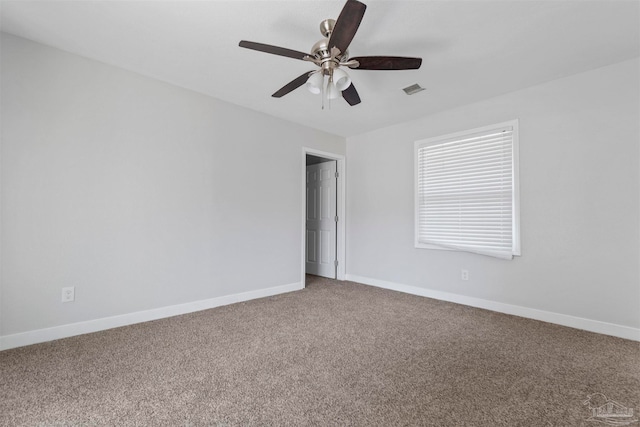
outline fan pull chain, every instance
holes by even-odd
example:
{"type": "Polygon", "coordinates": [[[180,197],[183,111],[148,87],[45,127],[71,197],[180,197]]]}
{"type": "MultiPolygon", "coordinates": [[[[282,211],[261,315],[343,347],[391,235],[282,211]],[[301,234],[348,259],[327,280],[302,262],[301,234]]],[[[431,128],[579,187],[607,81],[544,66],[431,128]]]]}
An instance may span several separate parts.
{"type": "Polygon", "coordinates": [[[324,74],[323,77],[323,83],[321,86],[321,90],[322,106],[322,110],[324,110],[325,104],[324,105],[325,97],[325,91],[324,78],[324,74]]]}
{"type": "Polygon", "coordinates": [[[327,85],[327,97],[328,109],[331,110],[331,100],[329,97],[329,92],[330,94],[329,88],[333,81],[333,74],[332,76],[333,71],[331,68],[330,72],[327,85]]]}

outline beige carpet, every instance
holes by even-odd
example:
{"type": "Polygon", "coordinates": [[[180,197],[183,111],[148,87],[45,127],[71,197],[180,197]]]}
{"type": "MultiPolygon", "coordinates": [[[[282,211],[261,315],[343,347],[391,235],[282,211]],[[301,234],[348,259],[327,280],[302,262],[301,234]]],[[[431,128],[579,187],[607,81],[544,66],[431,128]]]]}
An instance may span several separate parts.
{"type": "Polygon", "coordinates": [[[592,393],[601,393],[640,414],[640,343],[351,283],[311,278],[305,290],[166,319],[0,352],[0,425],[44,426],[280,426],[334,425],[349,426],[595,426],[604,424],[588,420],[592,412],[583,403],[592,393]]]}

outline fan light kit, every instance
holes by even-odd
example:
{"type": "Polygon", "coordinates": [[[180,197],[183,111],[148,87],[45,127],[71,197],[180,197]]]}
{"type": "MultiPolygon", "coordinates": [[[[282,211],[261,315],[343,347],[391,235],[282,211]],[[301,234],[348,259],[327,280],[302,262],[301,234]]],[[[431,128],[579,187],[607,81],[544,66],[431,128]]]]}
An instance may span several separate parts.
{"type": "Polygon", "coordinates": [[[310,54],[276,46],[242,40],[238,45],[241,47],[310,62],[316,65],[319,69],[306,72],[290,82],[274,93],[273,97],[279,98],[304,85],[312,94],[322,94],[323,106],[325,97],[329,100],[337,99],[341,96],[352,106],[361,103],[359,95],[354,86],[348,73],[342,68],[370,70],[397,70],[420,69],[422,58],[386,56],[366,56],[350,58],[348,48],[360,24],[367,6],[356,0],[348,0],[342,10],[337,20],[326,19],[320,23],[320,32],[325,37],[313,45],[310,54]]]}

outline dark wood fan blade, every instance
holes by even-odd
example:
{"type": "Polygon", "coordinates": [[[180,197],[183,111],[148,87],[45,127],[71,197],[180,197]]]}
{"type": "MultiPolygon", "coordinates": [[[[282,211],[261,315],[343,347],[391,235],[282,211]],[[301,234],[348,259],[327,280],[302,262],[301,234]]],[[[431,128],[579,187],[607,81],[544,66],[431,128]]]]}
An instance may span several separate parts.
{"type": "Polygon", "coordinates": [[[245,48],[259,51],[272,54],[283,56],[302,60],[309,55],[305,53],[289,49],[276,46],[270,45],[254,42],[242,40],[239,44],[239,46],[245,48]]]}
{"type": "Polygon", "coordinates": [[[356,60],[361,64],[354,69],[374,70],[396,70],[419,69],[422,62],[421,58],[402,57],[382,56],[366,56],[362,57],[358,57],[350,58],[350,60],[356,60]]]}
{"type": "Polygon", "coordinates": [[[273,94],[272,97],[279,98],[287,94],[301,86],[307,81],[309,76],[313,71],[309,71],[301,75],[284,86],[273,94]]]}
{"type": "Polygon", "coordinates": [[[347,49],[356,33],[360,24],[366,9],[366,5],[356,0],[348,0],[342,10],[336,22],[332,33],[330,37],[329,46],[330,48],[335,47],[339,49],[341,53],[344,53],[347,49]]]}
{"type": "Polygon", "coordinates": [[[342,90],[342,95],[345,100],[352,106],[358,104],[362,101],[361,100],[357,91],[352,83],[348,88],[343,91],[342,90]]]}

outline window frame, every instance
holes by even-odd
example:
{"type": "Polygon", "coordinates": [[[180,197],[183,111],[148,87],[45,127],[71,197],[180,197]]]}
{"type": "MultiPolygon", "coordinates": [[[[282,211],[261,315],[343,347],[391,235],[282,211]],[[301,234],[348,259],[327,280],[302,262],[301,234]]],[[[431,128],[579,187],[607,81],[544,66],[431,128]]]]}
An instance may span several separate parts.
{"type": "Polygon", "coordinates": [[[520,215],[520,199],[519,176],[520,172],[519,163],[519,119],[514,119],[508,121],[438,136],[415,141],[414,144],[414,247],[418,249],[430,249],[461,252],[467,252],[462,249],[456,249],[448,248],[432,244],[423,243],[419,241],[419,211],[420,207],[419,190],[419,151],[422,147],[446,142],[451,140],[465,137],[506,127],[512,127],[512,189],[512,256],[521,256],[520,215]]]}

